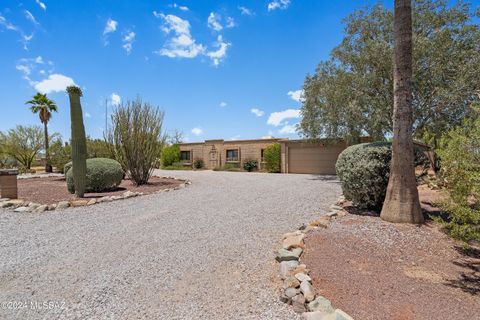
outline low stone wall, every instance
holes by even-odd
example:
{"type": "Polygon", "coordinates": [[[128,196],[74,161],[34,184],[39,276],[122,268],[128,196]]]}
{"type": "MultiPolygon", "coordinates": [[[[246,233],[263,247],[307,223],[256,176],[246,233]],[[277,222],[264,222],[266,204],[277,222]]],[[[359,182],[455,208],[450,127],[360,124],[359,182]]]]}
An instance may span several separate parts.
{"type": "Polygon", "coordinates": [[[280,300],[292,306],[295,312],[301,313],[304,318],[308,320],[352,320],[354,319],[340,309],[335,309],[330,301],[324,297],[316,294],[311,282],[308,267],[300,262],[301,256],[305,248],[304,237],[311,231],[323,228],[328,228],[331,221],[340,215],[344,215],[343,208],[339,205],[346,200],[341,196],[336,204],[331,206],[332,211],[321,215],[318,219],[305,226],[293,232],[283,235],[282,242],[282,247],[276,252],[276,259],[279,263],[279,275],[283,282],[283,286],[281,290],[280,300]]]}

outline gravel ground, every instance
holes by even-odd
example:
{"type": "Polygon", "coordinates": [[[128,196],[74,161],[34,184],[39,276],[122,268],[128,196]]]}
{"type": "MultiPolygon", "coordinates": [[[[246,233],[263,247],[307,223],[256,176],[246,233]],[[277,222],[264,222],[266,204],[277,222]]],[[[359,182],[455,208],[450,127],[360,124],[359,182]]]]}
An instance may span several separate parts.
{"type": "Polygon", "coordinates": [[[325,211],[341,192],[338,182],[332,178],[307,175],[278,175],[258,173],[159,171],[159,175],[190,179],[194,183],[185,189],[115,202],[40,214],[0,211],[0,319],[298,319],[296,315],[285,305],[278,300],[280,282],[277,276],[278,265],[274,262],[274,251],[278,246],[282,234],[314,219],[318,212],[325,211]]]}

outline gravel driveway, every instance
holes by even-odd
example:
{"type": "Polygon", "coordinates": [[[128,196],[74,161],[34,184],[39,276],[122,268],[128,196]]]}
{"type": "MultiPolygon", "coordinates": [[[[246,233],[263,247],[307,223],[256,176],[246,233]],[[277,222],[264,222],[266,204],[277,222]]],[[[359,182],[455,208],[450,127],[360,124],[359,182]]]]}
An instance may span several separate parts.
{"type": "Polygon", "coordinates": [[[259,173],[159,171],[158,175],[188,178],[193,183],[185,189],[92,206],[39,214],[29,213],[15,213],[0,209],[0,319],[286,319],[296,319],[296,315],[278,300],[278,288],[282,285],[277,278],[277,266],[274,260],[274,251],[278,246],[282,234],[311,220],[321,211],[325,211],[341,192],[338,182],[332,178],[309,175],[288,175],[259,173]]]}

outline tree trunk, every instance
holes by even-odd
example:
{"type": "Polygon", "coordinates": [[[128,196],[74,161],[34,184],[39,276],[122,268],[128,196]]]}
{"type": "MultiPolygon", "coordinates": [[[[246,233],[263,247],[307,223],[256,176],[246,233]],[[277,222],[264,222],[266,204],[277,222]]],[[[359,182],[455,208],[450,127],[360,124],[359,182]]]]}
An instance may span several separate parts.
{"type": "Polygon", "coordinates": [[[411,104],[412,96],[411,86],[412,72],[412,15],[411,0],[395,0],[394,11],[394,32],[395,46],[394,69],[394,97],[392,157],[389,181],[384,204],[381,213],[381,218],[386,221],[400,223],[423,223],[424,219],[421,210],[415,176],[412,130],[412,108],[411,104]]]}
{"type": "Polygon", "coordinates": [[[46,173],[52,172],[52,169],[50,165],[49,148],[49,141],[48,130],[48,126],[47,122],[44,122],[44,139],[45,157],[45,172],[48,172],[46,173]]]}

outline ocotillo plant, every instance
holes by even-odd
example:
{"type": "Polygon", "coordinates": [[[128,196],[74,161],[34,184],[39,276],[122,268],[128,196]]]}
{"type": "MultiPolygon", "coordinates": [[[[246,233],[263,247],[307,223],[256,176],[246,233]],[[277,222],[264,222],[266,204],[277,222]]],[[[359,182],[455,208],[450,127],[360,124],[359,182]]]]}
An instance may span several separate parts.
{"type": "Polygon", "coordinates": [[[82,92],[80,88],[76,86],[70,86],[66,89],[69,96],[70,104],[71,126],[71,139],[72,161],[72,166],[75,191],[75,195],[78,197],[83,197],[85,192],[86,182],[86,159],[87,155],[86,140],[83,118],[83,114],[80,102],[80,97],[82,96],[82,92]]]}

